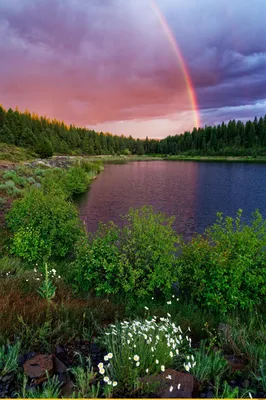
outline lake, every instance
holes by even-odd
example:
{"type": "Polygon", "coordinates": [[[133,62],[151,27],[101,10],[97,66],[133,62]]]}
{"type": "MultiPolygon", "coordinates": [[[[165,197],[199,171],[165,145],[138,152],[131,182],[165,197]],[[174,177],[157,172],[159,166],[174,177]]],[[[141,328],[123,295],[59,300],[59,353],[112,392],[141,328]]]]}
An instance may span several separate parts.
{"type": "Polygon", "coordinates": [[[181,234],[188,239],[196,232],[202,233],[206,227],[216,221],[216,212],[220,211],[227,215],[234,216],[240,207],[243,211],[243,219],[248,222],[253,211],[258,208],[265,219],[266,213],[266,164],[228,163],[176,161],[145,161],[141,162],[130,162],[126,164],[113,164],[105,165],[105,169],[92,184],[88,192],[78,198],[77,202],[81,219],[85,222],[88,231],[96,231],[100,221],[107,222],[111,220],[120,225],[120,215],[127,213],[130,207],[140,207],[144,205],[151,205],[158,211],[163,212],[169,216],[176,216],[174,227],[177,233],[181,234]]]}

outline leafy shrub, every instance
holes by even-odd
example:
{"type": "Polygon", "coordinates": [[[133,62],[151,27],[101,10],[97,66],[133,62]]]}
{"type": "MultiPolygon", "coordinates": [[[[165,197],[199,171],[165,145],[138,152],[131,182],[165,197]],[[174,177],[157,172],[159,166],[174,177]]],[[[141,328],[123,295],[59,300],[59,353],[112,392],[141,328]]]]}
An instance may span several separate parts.
{"type": "Polygon", "coordinates": [[[263,297],[266,293],[266,255],[265,251],[266,239],[266,222],[257,210],[253,215],[251,226],[246,225],[240,221],[242,212],[240,209],[235,219],[228,217],[224,219],[221,213],[217,214],[218,218],[216,223],[205,231],[205,236],[198,235],[188,244],[182,243],[182,254],[179,258],[179,278],[181,289],[200,304],[218,312],[224,313],[228,311],[239,307],[245,309],[261,303],[263,297]]]}
{"type": "Polygon", "coordinates": [[[99,230],[94,235],[90,235],[87,242],[83,240],[77,248],[76,253],[77,258],[74,265],[76,281],[79,287],[94,288],[97,294],[123,293],[128,298],[128,302],[136,300],[141,301],[145,298],[153,296],[155,290],[159,290],[167,296],[171,291],[172,284],[176,281],[175,255],[176,245],[178,239],[172,227],[173,220],[160,213],[155,213],[152,207],[144,207],[139,210],[132,210],[123,218],[126,225],[120,230],[115,224],[101,225],[99,230]]]}
{"type": "Polygon", "coordinates": [[[24,258],[29,261],[33,261],[54,256],[58,256],[63,257],[72,251],[74,244],[81,234],[80,222],[78,218],[77,211],[71,203],[64,201],[61,197],[43,193],[41,190],[32,187],[26,194],[24,198],[14,202],[10,211],[7,216],[7,224],[14,234],[11,246],[11,252],[16,255],[24,258]]]}
{"type": "Polygon", "coordinates": [[[27,180],[27,182],[31,184],[35,184],[36,182],[34,178],[32,177],[28,177],[27,180]]]}
{"type": "Polygon", "coordinates": [[[71,194],[67,188],[65,186],[64,182],[66,171],[62,169],[58,168],[54,168],[46,171],[45,172],[44,176],[41,181],[42,188],[44,192],[44,193],[58,196],[62,196],[64,198],[68,198],[72,195],[71,194]]]}
{"type": "Polygon", "coordinates": [[[37,168],[33,170],[33,173],[37,176],[44,176],[44,175],[46,171],[46,170],[41,168],[37,168]]]}
{"type": "Polygon", "coordinates": [[[0,197],[0,207],[4,205],[5,203],[6,205],[6,199],[2,197],[0,197]]]}
{"type": "Polygon", "coordinates": [[[80,167],[71,167],[66,173],[64,181],[66,189],[67,189],[69,193],[73,194],[77,194],[85,192],[90,182],[90,180],[84,169],[80,167]]]}
{"type": "Polygon", "coordinates": [[[84,159],[83,159],[79,161],[78,166],[79,166],[83,169],[88,173],[92,173],[97,174],[103,170],[103,165],[101,161],[92,161],[94,162],[87,161],[84,159]]]}
{"type": "Polygon", "coordinates": [[[9,171],[5,171],[2,176],[4,180],[14,180],[14,177],[18,175],[17,174],[15,170],[7,170],[9,171]]]}
{"type": "Polygon", "coordinates": [[[111,223],[108,225],[101,224],[99,230],[94,234],[90,234],[88,239],[83,237],[77,245],[76,250],[76,259],[73,270],[73,278],[79,290],[83,290],[88,291],[94,289],[97,295],[114,294],[121,290],[121,277],[123,272],[119,257],[119,251],[117,246],[117,242],[119,237],[119,229],[115,224],[111,223]]]}
{"type": "Polygon", "coordinates": [[[176,266],[176,246],[179,241],[179,239],[172,227],[175,218],[167,218],[164,214],[155,212],[151,206],[145,206],[140,209],[130,209],[129,213],[123,217],[124,226],[122,229],[119,244],[120,257],[123,267],[123,275],[121,278],[123,289],[130,297],[134,297],[140,299],[152,296],[157,289],[167,296],[171,293],[172,284],[177,281],[176,266]]]}
{"type": "Polygon", "coordinates": [[[130,150],[128,149],[124,149],[126,150],[123,150],[122,154],[125,155],[131,155],[132,154],[130,150]]]}
{"type": "Polygon", "coordinates": [[[58,168],[54,168],[46,171],[43,179],[42,180],[42,186],[45,193],[53,193],[64,197],[69,199],[72,195],[85,192],[90,182],[89,176],[82,167],[72,167],[67,170],[65,170],[58,168]]]}
{"type": "Polygon", "coordinates": [[[8,188],[14,188],[15,186],[15,185],[14,181],[10,180],[7,180],[5,183],[5,187],[8,188]]]}
{"type": "Polygon", "coordinates": [[[9,196],[14,197],[20,194],[21,192],[21,190],[16,187],[14,182],[11,180],[9,180],[4,183],[5,184],[0,184],[0,190],[5,191],[9,196]]]}

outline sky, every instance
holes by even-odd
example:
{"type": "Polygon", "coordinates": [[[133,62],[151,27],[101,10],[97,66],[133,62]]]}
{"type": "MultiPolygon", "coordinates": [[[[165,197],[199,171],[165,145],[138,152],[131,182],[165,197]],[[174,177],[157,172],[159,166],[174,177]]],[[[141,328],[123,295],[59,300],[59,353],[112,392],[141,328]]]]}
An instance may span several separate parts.
{"type": "Polygon", "coordinates": [[[217,124],[232,119],[247,120],[266,115],[266,0],[73,0],[0,0],[0,103],[6,108],[19,108],[22,112],[26,109],[70,124],[115,134],[144,138],[161,138],[192,129],[196,123],[196,111],[200,119],[200,126],[217,124]],[[192,103],[184,70],[184,65],[192,83],[197,102],[197,111],[192,103]]]}

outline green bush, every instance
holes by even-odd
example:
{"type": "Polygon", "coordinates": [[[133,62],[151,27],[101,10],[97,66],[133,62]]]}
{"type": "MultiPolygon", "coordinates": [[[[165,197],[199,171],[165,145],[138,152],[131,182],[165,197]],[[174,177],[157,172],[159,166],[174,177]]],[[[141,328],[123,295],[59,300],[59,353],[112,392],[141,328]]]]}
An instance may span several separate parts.
{"type": "Polygon", "coordinates": [[[166,296],[170,294],[173,283],[177,281],[176,266],[176,252],[179,239],[172,227],[175,218],[167,218],[164,214],[155,212],[151,206],[145,206],[140,209],[130,209],[129,213],[123,218],[124,227],[121,232],[121,236],[119,246],[120,256],[123,267],[123,277],[121,277],[121,282],[124,290],[130,297],[134,297],[139,299],[152,296],[156,290],[161,291],[166,296]]]}
{"type": "Polygon", "coordinates": [[[214,225],[207,229],[204,236],[198,235],[188,244],[183,243],[181,247],[182,253],[178,261],[179,265],[179,280],[182,291],[202,305],[218,312],[224,313],[230,310],[238,308],[247,309],[260,304],[266,293],[266,255],[265,251],[266,239],[266,222],[257,210],[253,215],[251,226],[242,223],[241,218],[242,211],[240,209],[235,219],[228,217],[224,219],[221,213],[217,214],[217,221],[214,225]]]}
{"type": "Polygon", "coordinates": [[[9,171],[5,171],[2,176],[4,180],[14,180],[14,176],[15,177],[17,176],[17,172],[14,170],[7,170],[9,171]]]}
{"type": "Polygon", "coordinates": [[[175,252],[178,239],[172,227],[173,219],[168,219],[163,214],[154,212],[153,207],[144,207],[139,210],[131,209],[124,219],[125,226],[120,230],[115,224],[101,225],[100,229],[94,235],[90,235],[89,240],[80,244],[76,249],[75,274],[77,284],[87,289],[94,288],[97,294],[121,293],[128,298],[128,302],[132,300],[142,301],[146,298],[152,296],[157,289],[166,295],[170,294],[172,285],[176,280],[176,263],[175,252]]]}
{"type": "Polygon", "coordinates": [[[65,186],[65,181],[64,183],[66,172],[66,171],[62,169],[58,168],[51,168],[53,169],[46,170],[44,176],[41,181],[42,188],[45,194],[53,194],[57,196],[61,196],[64,198],[68,198],[72,195],[71,194],[67,188],[65,186]]]}
{"type": "Polygon", "coordinates": [[[126,150],[123,150],[122,154],[125,155],[131,155],[132,154],[130,150],[128,149],[124,149],[126,150]]]}
{"type": "Polygon", "coordinates": [[[119,237],[119,229],[115,224],[111,223],[108,225],[101,224],[99,230],[94,234],[90,234],[88,239],[84,238],[81,239],[76,248],[76,259],[73,270],[73,278],[76,283],[76,287],[80,290],[88,291],[94,289],[97,295],[111,294],[118,293],[121,289],[121,284],[122,268],[119,256],[119,251],[117,246],[117,242],[119,237]]]}
{"type": "Polygon", "coordinates": [[[83,169],[88,173],[90,173],[97,174],[103,170],[103,163],[100,161],[95,161],[91,162],[84,159],[81,159],[77,165],[83,169]]]}
{"type": "Polygon", "coordinates": [[[7,202],[6,198],[0,197],[0,207],[6,204],[6,200],[7,202]]]}
{"type": "Polygon", "coordinates": [[[34,175],[39,176],[37,177],[41,176],[44,176],[46,171],[46,169],[38,168],[37,168],[33,170],[34,175]]]}
{"type": "Polygon", "coordinates": [[[9,180],[2,184],[0,184],[0,191],[2,191],[6,192],[9,196],[14,197],[20,194],[21,192],[21,190],[16,187],[14,182],[11,180],[9,180]]]}
{"type": "Polygon", "coordinates": [[[29,261],[33,261],[56,256],[63,257],[71,252],[76,241],[80,236],[82,232],[76,208],[72,204],[53,194],[46,194],[41,190],[32,187],[26,194],[24,198],[14,202],[11,209],[6,218],[8,226],[14,234],[10,249],[12,253],[29,261]]]}
{"type": "Polygon", "coordinates": [[[36,182],[34,178],[32,177],[28,177],[27,180],[27,182],[31,184],[35,184],[36,182]]]}
{"type": "Polygon", "coordinates": [[[64,182],[65,186],[69,193],[73,194],[77,194],[84,193],[87,189],[90,182],[90,180],[87,174],[83,168],[79,167],[71,167],[66,173],[64,182]]]}
{"type": "Polygon", "coordinates": [[[67,170],[65,170],[58,168],[54,168],[46,171],[43,179],[42,180],[42,186],[45,193],[53,193],[64,197],[69,198],[75,194],[83,193],[87,190],[90,180],[88,175],[83,168],[76,166],[77,167],[72,167],[67,170]]]}

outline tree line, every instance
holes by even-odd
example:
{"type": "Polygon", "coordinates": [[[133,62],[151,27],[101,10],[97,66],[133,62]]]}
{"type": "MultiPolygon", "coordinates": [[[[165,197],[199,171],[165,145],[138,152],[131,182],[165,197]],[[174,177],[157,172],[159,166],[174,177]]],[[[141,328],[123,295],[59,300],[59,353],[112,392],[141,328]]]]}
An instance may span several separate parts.
{"type": "Polygon", "coordinates": [[[17,108],[13,111],[10,107],[7,111],[0,105],[0,142],[11,144],[30,149],[43,157],[49,157],[55,153],[79,155],[123,154],[127,155],[134,154],[141,155],[146,154],[177,155],[181,154],[194,155],[266,155],[266,116],[259,118],[255,117],[254,121],[248,121],[244,123],[240,121],[230,120],[228,124],[223,123],[216,126],[206,126],[202,128],[194,128],[191,132],[187,131],[179,135],[169,136],[161,140],[151,139],[136,139],[131,136],[120,136],[102,132],[98,133],[93,130],[77,127],[73,125],[68,126],[63,122],[37,115],[26,110],[23,114],[17,108]]]}

